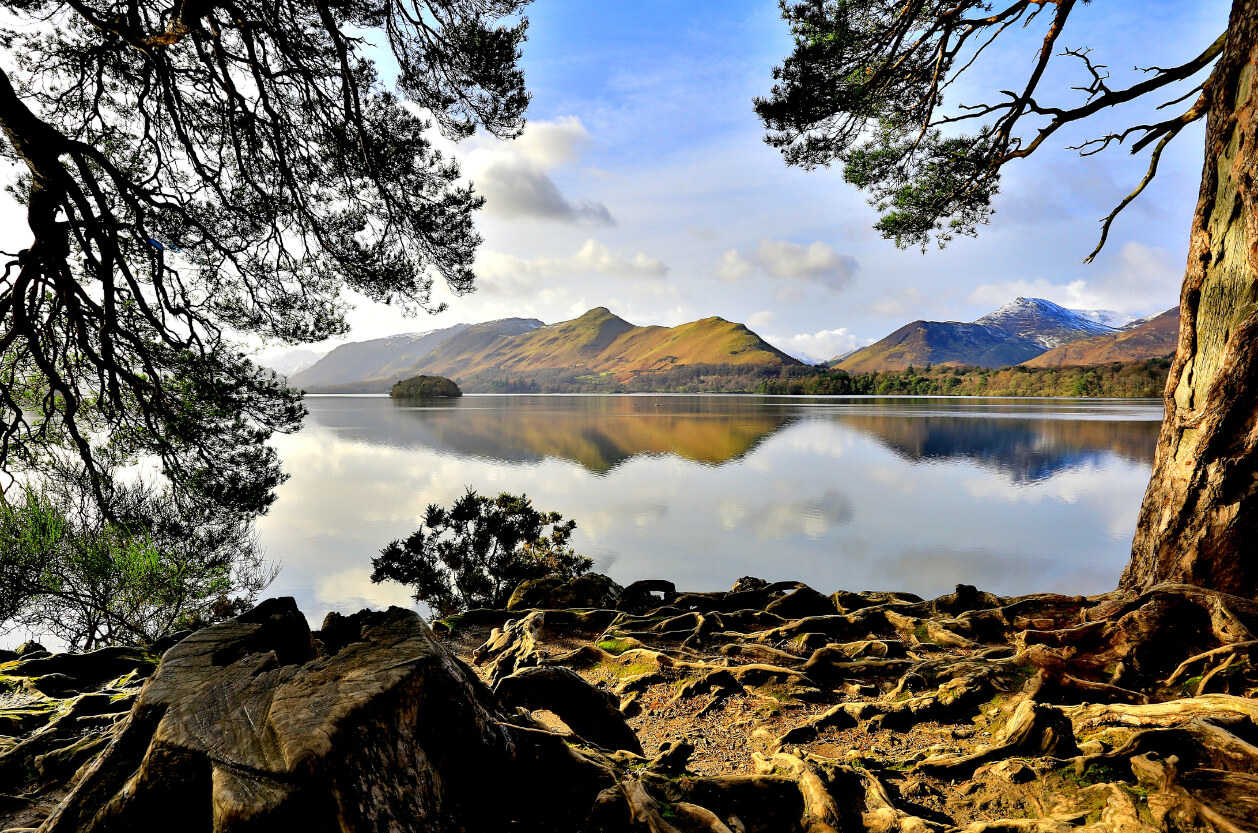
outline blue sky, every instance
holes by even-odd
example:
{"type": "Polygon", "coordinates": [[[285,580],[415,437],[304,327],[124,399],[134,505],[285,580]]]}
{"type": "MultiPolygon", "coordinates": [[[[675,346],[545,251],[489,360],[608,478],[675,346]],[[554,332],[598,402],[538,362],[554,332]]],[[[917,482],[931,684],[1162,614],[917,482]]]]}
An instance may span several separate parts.
{"type": "MultiPolygon", "coordinates": [[[[1151,116],[1148,104],[1106,114],[1102,121],[1063,131],[1034,158],[1008,166],[994,221],[976,239],[957,239],[946,250],[900,251],[870,229],[877,215],[837,171],[789,169],[765,143],[749,101],[771,87],[770,69],[789,52],[789,38],[774,3],[763,0],[613,3],[537,0],[528,11],[531,24],[523,62],[533,98],[525,135],[507,144],[476,136],[456,150],[469,177],[489,200],[478,224],[486,240],[478,260],[479,292],[456,299],[441,316],[407,319],[390,310],[363,304],[351,317],[354,339],[517,315],[554,322],[603,304],[633,323],[676,324],[714,314],[746,323],[787,351],[823,359],[878,338],[913,319],[971,320],[1019,295],[1034,295],[1075,307],[1104,308],[1139,316],[1159,312],[1176,304],[1202,162],[1202,126],[1186,131],[1167,151],[1157,180],[1117,222],[1106,249],[1091,266],[1081,262],[1096,243],[1100,219],[1141,179],[1148,156],[1132,157],[1122,148],[1085,160],[1064,147],[1151,116]]],[[[1140,78],[1133,65],[1175,65],[1193,57],[1223,30],[1228,0],[1187,3],[1111,0],[1078,7],[1061,42],[1068,47],[1092,47],[1094,60],[1109,65],[1115,87],[1140,78]]],[[[990,92],[1022,81],[1043,28],[1039,21],[989,54],[960,87],[952,102],[990,100],[990,92]]],[[[1078,104],[1082,95],[1067,88],[1084,80],[1082,66],[1060,61],[1042,89],[1052,103],[1078,104]]]]}
{"type": "MultiPolygon", "coordinates": [[[[360,300],[350,317],[353,340],[511,316],[563,321],[601,304],[634,323],[672,325],[713,315],[745,323],[787,351],[821,360],[881,337],[915,318],[970,321],[1019,295],[1045,297],[1071,307],[1104,308],[1139,316],[1159,312],[1176,304],[1202,165],[1202,125],[1188,129],[1167,151],[1158,179],[1116,223],[1107,248],[1092,266],[1081,263],[1098,238],[1098,221],[1141,179],[1148,154],[1132,159],[1123,147],[1086,160],[1063,147],[1158,115],[1145,104],[1060,133],[1033,158],[1007,167],[995,218],[976,240],[960,238],[943,251],[900,251],[870,229],[877,215],[836,170],[803,171],[787,167],[765,143],[750,100],[770,90],[772,67],[790,51],[789,37],[774,0],[591,3],[587,0],[534,0],[523,63],[532,100],[526,134],[510,143],[477,136],[451,149],[488,202],[477,222],[485,241],[478,259],[479,291],[450,301],[448,312],[415,318],[360,300]]],[[[1078,6],[1060,43],[1067,47],[1092,47],[1094,60],[1110,65],[1115,86],[1141,78],[1132,65],[1176,65],[1196,55],[1224,29],[1231,0],[1105,0],[1078,6]]],[[[991,91],[1022,83],[1048,16],[1023,32],[1012,32],[958,85],[950,103],[992,100],[991,91]]],[[[1042,87],[1041,101],[1070,106],[1083,100],[1067,88],[1086,79],[1078,62],[1060,62],[1042,87]]],[[[11,229],[21,213],[10,203],[0,213],[11,229]]]]}

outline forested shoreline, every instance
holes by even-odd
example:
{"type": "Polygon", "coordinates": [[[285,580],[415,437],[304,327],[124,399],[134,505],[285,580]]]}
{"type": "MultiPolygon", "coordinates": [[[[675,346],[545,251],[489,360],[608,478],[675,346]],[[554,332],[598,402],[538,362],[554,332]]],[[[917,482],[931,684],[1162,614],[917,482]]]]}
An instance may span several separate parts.
{"type": "Polygon", "coordinates": [[[609,375],[578,375],[559,370],[511,379],[472,377],[459,383],[467,392],[482,393],[755,393],[773,395],[909,395],[1083,397],[1157,397],[1162,395],[1170,365],[1170,359],[1152,359],[1141,361],[1082,367],[1034,368],[1023,366],[992,368],[942,366],[851,374],[818,366],[785,367],[718,365],[690,365],[663,371],[644,372],[624,381],[609,375]]]}

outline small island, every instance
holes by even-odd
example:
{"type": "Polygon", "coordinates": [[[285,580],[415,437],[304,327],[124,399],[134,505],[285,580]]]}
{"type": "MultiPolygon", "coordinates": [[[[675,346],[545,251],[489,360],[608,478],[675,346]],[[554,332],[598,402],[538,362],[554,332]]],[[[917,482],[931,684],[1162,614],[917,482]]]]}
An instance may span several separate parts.
{"type": "Polygon", "coordinates": [[[419,375],[396,383],[390,391],[390,397],[403,399],[418,398],[451,397],[462,397],[462,392],[454,381],[440,376],[419,375]]]}

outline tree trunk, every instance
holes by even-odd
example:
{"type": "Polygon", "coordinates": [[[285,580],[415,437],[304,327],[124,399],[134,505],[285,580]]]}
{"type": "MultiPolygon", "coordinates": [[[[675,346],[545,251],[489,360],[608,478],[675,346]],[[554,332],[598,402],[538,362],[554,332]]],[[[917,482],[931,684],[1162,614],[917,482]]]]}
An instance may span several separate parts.
{"type": "Polygon", "coordinates": [[[1192,228],[1186,275],[1182,291],[1179,345],[1165,393],[1166,415],[1161,430],[1152,477],[1141,510],[1131,560],[1120,582],[1123,590],[1137,592],[1161,582],[1186,583],[1258,599],[1258,304],[1258,79],[1258,0],[1234,0],[1225,48],[1205,89],[1208,105],[1203,179],[1192,228]]]}

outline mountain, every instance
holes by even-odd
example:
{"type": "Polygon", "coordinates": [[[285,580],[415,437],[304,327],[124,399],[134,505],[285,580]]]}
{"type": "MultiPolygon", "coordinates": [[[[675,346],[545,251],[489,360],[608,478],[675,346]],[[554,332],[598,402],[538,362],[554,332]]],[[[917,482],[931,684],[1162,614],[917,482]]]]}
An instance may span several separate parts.
{"type": "Polygon", "coordinates": [[[543,324],[539,320],[511,318],[476,325],[460,324],[427,332],[403,334],[341,345],[311,367],[292,375],[288,380],[291,385],[311,392],[345,390],[349,387],[361,387],[363,383],[370,383],[381,392],[387,392],[395,381],[420,374],[410,371],[428,354],[452,338],[473,329],[469,335],[472,341],[477,342],[526,332],[543,324]]]}
{"type": "Polygon", "coordinates": [[[1179,309],[1176,307],[1148,320],[1136,327],[1063,345],[1025,362],[1030,367],[1056,367],[1066,365],[1090,365],[1165,357],[1174,353],[1177,347],[1179,330],[1179,309]]]}
{"type": "Polygon", "coordinates": [[[277,353],[264,354],[256,359],[257,363],[274,371],[281,376],[290,376],[312,366],[328,353],[328,350],[314,350],[306,348],[296,348],[277,353]]]}
{"type": "Polygon", "coordinates": [[[384,392],[400,379],[422,374],[444,376],[455,380],[466,392],[481,392],[504,382],[529,383],[541,390],[563,390],[583,379],[622,383],[646,374],[676,371],[686,367],[741,366],[773,367],[801,365],[799,361],[767,343],[743,325],[712,317],[671,328],[633,325],[600,306],[573,320],[544,326],[533,320],[509,319],[436,331],[441,337],[437,344],[417,344],[415,336],[401,336],[342,346],[316,365],[289,381],[311,392],[384,392]]]}
{"type": "Polygon", "coordinates": [[[1109,311],[1086,311],[1070,310],[1043,299],[1019,298],[970,323],[914,321],[874,344],[841,358],[832,365],[849,373],[904,369],[910,365],[966,365],[986,367],[999,367],[1019,364],[1059,345],[1091,337],[1116,334],[1119,330],[1096,319],[1118,320],[1109,311]]]}
{"type": "Polygon", "coordinates": [[[837,363],[834,367],[852,373],[880,370],[902,370],[911,365],[974,365],[986,367],[997,367],[1017,364],[1044,352],[1044,348],[1036,342],[1013,335],[1001,329],[977,323],[919,321],[904,326],[878,342],[860,350],[837,363]]]}
{"type": "Polygon", "coordinates": [[[1123,329],[1145,319],[1138,319],[1134,316],[1110,310],[1089,310],[1069,309],[1070,312],[1111,328],[1116,329],[1123,329]]]}
{"type": "Polygon", "coordinates": [[[1035,342],[1046,350],[1087,337],[1114,333],[1117,328],[1095,321],[1087,311],[1070,310],[1043,299],[1019,298],[978,319],[973,323],[1001,329],[1015,336],[1035,342]]]}

